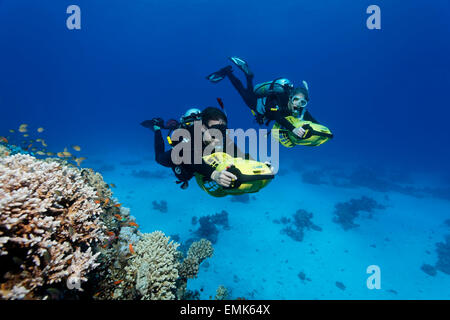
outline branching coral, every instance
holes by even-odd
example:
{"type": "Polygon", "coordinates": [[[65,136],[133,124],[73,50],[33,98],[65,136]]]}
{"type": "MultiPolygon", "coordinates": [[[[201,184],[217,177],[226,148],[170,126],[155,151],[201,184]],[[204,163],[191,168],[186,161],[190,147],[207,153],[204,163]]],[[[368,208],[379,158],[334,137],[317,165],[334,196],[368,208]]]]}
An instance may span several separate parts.
{"type": "Polygon", "coordinates": [[[9,149],[4,146],[5,145],[0,144],[0,158],[8,156],[10,153],[9,149]]]}
{"type": "Polygon", "coordinates": [[[82,281],[86,281],[86,274],[97,266],[95,261],[99,253],[93,254],[90,247],[104,240],[104,227],[98,216],[103,211],[95,201],[96,193],[93,188],[85,184],[78,170],[53,162],[42,161],[28,155],[18,154],[0,159],[0,268],[1,280],[0,297],[5,299],[42,298],[35,292],[41,287],[60,282],[72,276],[76,277],[82,281]]]}
{"type": "Polygon", "coordinates": [[[228,212],[222,209],[222,212],[211,215],[204,216],[199,219],[200,226],[195,233],[201,238],[205,238],[209,240],[213,243],[217,243],[219,230],[216,225],[221,225],[226,231],[230,228],[228,220],[228,212]]]}
{"type": "Polygon", "coordinates": [[[156,231],[149,234],[144,234],[134,247],[134,252],[126,269],[126,279],[124,286],[132,286],[136,288],[137,293],[141,299],[152,300],[168,300],[175,299],[174,290],[177,288],[175,283],[178,277],[178,268],[179,264],[178,260],[179,254],[177,250],[179,244],[172,241],[160,231],[156,231]]]}
{"type": "Polygon", "coordinates": [[[360,226],[353,221],[360,215],[361,210],[369,213],[369,218],[373,217],[372,216],[372,212],[376,209],[385,209],[385,207],[377,202],[373,199],[369,197],[364,196],[359,199],[352,199],[346,202],[336,203],[335,208],[333,222],[340,224],[344,228],[342,229],[346,230],[360,226]]]}
{"type": "Polygon", "coordinates": [[[215,300],[229,300],[230,298],[230,293],[228,289],[222,285],[221,285],[217,288],[216,293],[215,300]]]}
{"type": "MultiPolygon", "coordinates": [[[[322,228],[313,223],[311,220],[313,217],[313,213],[307,211],[300,208],[293,216],[294,220],[292,224],[284,228],[281,232],[289,236],[294,240],[299,242],[303,241],[304,235],[304,230],[306,229],[310,230],[311,229],[317,231],[322,231],[322,228]]],[[[291,222],[291,219],[287,218],[282,218],[281,222],[286,224],[291,222]]]]}
{"type": "Polygon", "coordinates": [[[205,239],[200,239],[202,240],[192,243],[188,251],[187,257],[185,258],[180,266],[179,271],[180,277],[188,279],[196,278],[198,273],[200,264],[207,258],[212,257],[214,250],[212,246],[211,242],[205,239]]]}
{"type": "Polygon", "coordinates": [[[445,273],[450,275],[450,234],[445,237],[445,242],[440,242],[436,243],[436,251],[438,255],[438,260],[436,264],[436,269],[437,269],[445,273]]]}
{"type": "Polygon", "coordinates": [[[81,172],[81,176],[85,178],[86,179],[86,183],[93,187],[98,194],[96,195],[99,197],[105,199],[105,198],[109,198],[113,195],[110,189],[108,184],[104,182],[103,178],[101,174],[97,172],[95,172],[91,169],[82,169],[81,172]]]}

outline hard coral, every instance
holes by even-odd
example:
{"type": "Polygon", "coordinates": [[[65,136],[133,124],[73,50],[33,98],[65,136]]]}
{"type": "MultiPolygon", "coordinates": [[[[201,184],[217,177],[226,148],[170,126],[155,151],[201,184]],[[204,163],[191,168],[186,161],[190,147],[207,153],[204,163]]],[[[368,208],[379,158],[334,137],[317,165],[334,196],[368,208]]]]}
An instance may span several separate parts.
{"type": "MultiPolygon", "coordinates": [[[[322,228],[313,223],[311,220],[313,217],[313,213],[307,211],[300,208],[293,216],[294,220],[292,224],[284,228],[281,232],[289,236],[294,240],[299,242],[303,241],[304,235],[304,230],[306,229],[310,230],[311,229],[317,231],[322,231],[322,228]]],[[[291,222],[291,220],[283,217],[281,222],[286,223],[291,222]]]]}
{"type": "Polygon", "coordinates": [[[180,277],[188,279],[196,278],[198,273],[200,264],[207,258],[212,257],[214,250],[212,246],[211,242],[205,239],[200,239],[202,240],[192,243],[188,251],[187,256],[183,261],[179,269],[180,277]]]}
{"type": "Polygon", "coordinates": [[[333,222],[339,224],[346,230],[360,226],[353,221],[360,215],[360,212],[364,211],[369,213],[369,218],[373,217],[372,216],[372,212],[376,209],[385,209],[385,206],[380,204],[370,197],[363,196],[359,199],[352,199],[346,202],[341,202],[336,204],[335,207],[333,222]]]}
{"type": "Polygon", "coordinates": [[[78,170],[64,166],[56,162],[45,162],[28,155],[19,154],[0,159],[0,267],[1,281],[0,297],[4,299],[43,298],[36,292],[49,285],[57,283],[74,276],[81,281],[86,281],[86,276],[89,271],[97,267],[95,261],[99,253],[93,254],[90,247],[104,240],[103,225],[99,218],[102,209],[93,200],[96,196],[94,189],[84,183],[78,170]]]}
{"type": "Polygon", "coordinates": [[[136,288],[137,293],[141,299],[150,300],[170,300],[175,298],[176,281],[178,277],[178,260],[179,254],[177,251],[179,244],[172,241],[161,231],[156,231],[149,234],[144,234],[134,247],[135,252],[129,260],[129,264],[126,268],[127,274],[125,284],[130,285],[136,288]]]}

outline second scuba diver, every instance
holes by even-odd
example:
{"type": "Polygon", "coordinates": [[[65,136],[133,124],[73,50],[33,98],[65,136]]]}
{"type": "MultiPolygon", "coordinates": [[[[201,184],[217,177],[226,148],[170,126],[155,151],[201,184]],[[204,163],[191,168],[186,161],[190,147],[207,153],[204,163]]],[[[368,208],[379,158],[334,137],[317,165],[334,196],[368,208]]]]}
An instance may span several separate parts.
{"type": "Polygon", "coordinates": [[[242,59],[238,57],[230,57],[229,59],[245,74],[247,87],[233,74],[232,66],[227,66],[207,76],[208,80],[213,83],[217,83],[227,77],[255,116],[258,123],[268,125],[270,121],[274,120],[283,127],[292,132],[301,139],[306,131],[301,127],[296,127],[285,118],[291,116],[315,123],[318,123],[306,109],[309,99],[309,89],[306,81],[303,81],[303,85],[295,88],[289,79],[281,78],[262,83],[254,87],[253,82],[254,75],[250,70],[247,63],[242,59]]]}

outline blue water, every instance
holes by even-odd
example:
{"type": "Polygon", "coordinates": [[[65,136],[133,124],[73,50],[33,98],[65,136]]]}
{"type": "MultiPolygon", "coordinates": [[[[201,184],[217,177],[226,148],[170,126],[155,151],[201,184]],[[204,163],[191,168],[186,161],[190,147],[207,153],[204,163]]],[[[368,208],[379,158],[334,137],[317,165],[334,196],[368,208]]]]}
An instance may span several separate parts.
{"type": "Polygon", "coordinates": [[[30,129],[46,128],[42,135],[52,151],[57,152],[72,145],[80,145],[87,160],[82,164],[100,171],[107,182],[117,184],[114,195],[131,210],[145,233],[160,230],[185,242],[196,228],[190,219],[226,210],[229,214],[230,230],[220,230],[214,256],[189,285],[191,290],[201,290],[202,299],[214,297],[217,286],[222,284],[231,289],[233,296],[259,299],[450,299],[450,275],[440,271],[432,277],[421,270],[423,263],[434,265],[437,259],[436,246],[450,231],[444,221],[450,218],[449,130],[448,89],[450,85],[450,3],[446,0],[426,1],[278,1],[149,1],[100,1],[0,0],[0,134],[13,141],[22,139],[8,132],[26,122],[30,129]],[[242,100],[227,80],[214,85],[205,80],[205,76],[229,63],[227,57],[234,55],[245,58],[255,74],[255,83],[286,77],[296,83],[307,80],[310,87],[310,113],[334,132],[336,138],[317,148],[281,148],[280,175],[247,203],[232,202],[229,198],[217,199],[209,196],[192,183],[188,191],[179,189],[170,170],[158,167],[153,160],[153,134],[139,125],[142,120],[156,117],[177,118],[189,107],[217,106],[216,97],[221,97],[225,103],[230,127],[247,129],[257,126],[242,100]],[[345,231],[333,221],[334,205],[367,195],[386,207],[375,211],[373,219],[358,218],[359,227],[345,231]],[[314,213],[312,220],[322,231],[307,230],[301,243],[280,232],[285,226],[276,220],[294,215],[299,208],[314,213]],[[366,174],[343,185],[335,183],[314,184],[304,176],[308,173],[326,180],[341,179],[359,168],[366,174]],[[80,5],[82,30],[68,30],[66,8],[72,4],[80,5]],[[381,8],[381,30],[368,30],[366,8],[375,3],[381,8]],[[369,290],[366,285],[368,265],[379,265],[381,270],[381,290],[369,290]],[[152,209],[152,200],[167,200],[169,211],[163,214],[152,209]],[[132,171],[161,172],[161,177],[144,179],[133,176],[132,171]],[[401,188],[411,190],[431,190],[420,197],[401,188]],[[301,280],[298,275],[302,270],[310,280],[301,280]],[[336,286],[337,280],[345,285],[345,291],[336,286]]]}

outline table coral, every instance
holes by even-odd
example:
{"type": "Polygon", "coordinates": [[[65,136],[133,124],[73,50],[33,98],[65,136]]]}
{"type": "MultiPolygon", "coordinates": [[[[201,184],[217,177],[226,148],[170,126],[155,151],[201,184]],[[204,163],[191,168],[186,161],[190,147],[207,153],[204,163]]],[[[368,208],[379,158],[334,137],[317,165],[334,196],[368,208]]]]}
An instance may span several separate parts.
{"type": "Polygon", "coordinates": [[[99,218],[102,211],[99,205],[94,202],[96,191],[84,182],[78,170],[55,162],[38,160],[30,155],[17,154],[0,159],[0,270],[1,278],[0,297],[4,299],[24,299],[42,298],[37,291],[55,283],[59,283],[71,277],[76,277],[81,282],[86,280],[86,274],[99,265],[95,262],[99,253],[94,254],[90,248],[104,240],[104,227],[99,218]]]}

